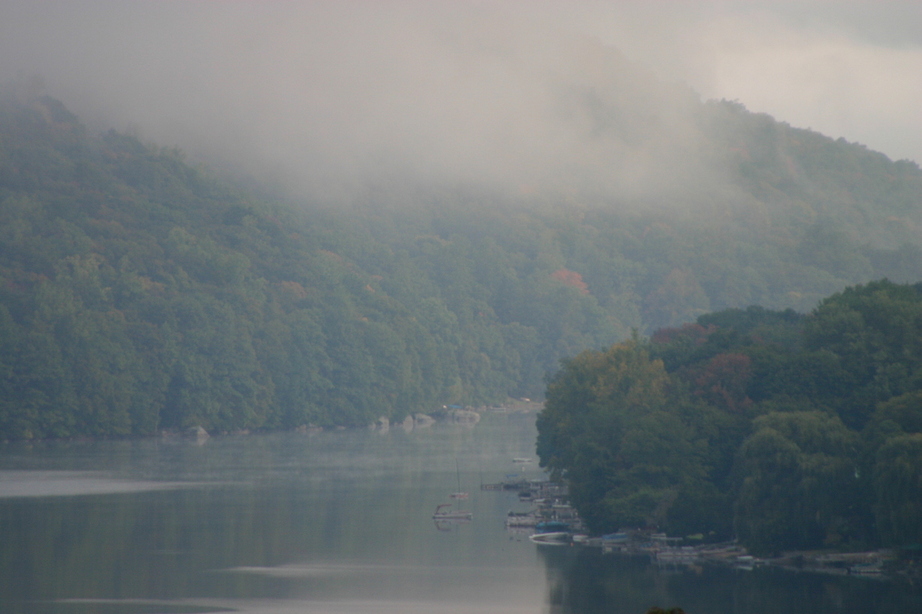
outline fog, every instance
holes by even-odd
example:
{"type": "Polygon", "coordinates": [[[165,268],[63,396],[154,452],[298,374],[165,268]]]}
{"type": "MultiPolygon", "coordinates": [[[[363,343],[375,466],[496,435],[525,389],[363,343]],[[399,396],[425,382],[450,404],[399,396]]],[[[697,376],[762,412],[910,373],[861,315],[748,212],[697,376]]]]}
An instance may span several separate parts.
{"type": "Polygon", "coordinates": [[[711,174],[691,114],[699,99],[728,98],[792,124],[865,144],[892,157],[922,160],[922,33],[922,9],[914,2],[580,2],[148,2],[6,2],[0,8],[0,82],[22,75],[40,75],[46,93],[61,99],[93,129],[130,129],[148,140],[281,183],[298,193],[347,198],[357,188],[397,177],[433,183],[474,182],[518,192],[546,190],[634,197],[709,188],[711,174]]]}

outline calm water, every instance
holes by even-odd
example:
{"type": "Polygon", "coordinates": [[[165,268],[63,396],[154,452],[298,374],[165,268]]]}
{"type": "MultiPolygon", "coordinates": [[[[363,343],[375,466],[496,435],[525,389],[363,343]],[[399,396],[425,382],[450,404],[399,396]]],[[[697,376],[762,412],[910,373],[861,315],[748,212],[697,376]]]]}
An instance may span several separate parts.
{"type": "MultiPolygon", "coordinates": [[[[502,520],[509,509],[528,509],[511,493],[481,492],[478,485],[522,470],[511,462],[513,457],[534,456],[534,416],[490,415],[474,428],[444,425],[409,432],[394,428],[388,433],[353,431],[212,438],[201,444],[188,440],[0,445],[0,613],[84,614],[171,613],[236,611],[250,613],[492,613],[640,614],[653,605],[684,607],[689,614],[922,611],[918,590],[879,581],[716,569],[664,570],[638,560],[618,558],[576,548],[537,548],[523,536],[506,533],[502,520]],[[461,506],[474,512],[472,523],[437,527],[430,515],[459,484],[471,495],[461,506]]],[[[525,475],[541,476],[532,463],[525,475]]]]}

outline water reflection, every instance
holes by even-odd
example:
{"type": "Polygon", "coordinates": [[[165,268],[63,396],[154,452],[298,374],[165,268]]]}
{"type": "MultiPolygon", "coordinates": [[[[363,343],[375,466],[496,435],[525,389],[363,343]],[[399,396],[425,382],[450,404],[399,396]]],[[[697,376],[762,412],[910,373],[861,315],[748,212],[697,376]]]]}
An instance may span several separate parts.
{"type": "Polygon", "coordinates": [[[499,480],[512,469],[511,458],[534,444],[534,418],[496,416],[473,429],[444,425],[408,432],[396,428],[385,434],[364,431],[212,438],[202,445],[183,440],[59,443],[0,447],[0,612],[44,613],[99,612],[109,613],[226,611],[277,612],[448,611],[463,604],[466,612],[541,612],[544,581],[540,561],[529,544],[506,540],[502,519],[513,502],[506,493],[480,493],[479,482],[499,480]],[[434,527],[432,510],[460,486],[471,493],[464,505],[475,514],[471,523],[434,527]]]}
{"type": "Polygon", "coordinates": [[[0,470],[0,499],[26,497],[43,497],[89,495],[144,492],[144,491],[194,487],[198,484],[186,482],[146,481],[113,478],[102,472],[82,471],[0,470]]]}
{"type": "Polygon", "coordinates": [[[641,559],[620,558],[577,547],[537,548],[524,533],[504,530],[507,512],[529,509],[513,492],[481,492],[479,484],[501,481],[515,471],[534,478],[541,475],[533,463],[513,463],[534,448],[534,417],[491,415],[473,429],[440,425],[408,432],[393,428],[387,433],[356,431],[211,438],[202,445],[183,440],[59,443],[0,446],[0,612],[16,614],[135,614],[237,611],[251,613],[359,613],[640,614],[652,606],[682,606],[689,614],[836,613],[922,610],[917,591],[880,582],[704,568],[660,569],[641,559]],[[458,491],[470,492],[469,499],[457,503],[473,513],[471,522],[434,523],[432,511],[458,491]]]}
{"type": "Polygon", "coordinates": [[[717,566],[658,566],[644,557],[631,557],[620,555],[603,555],[600,550],[588,548],[542,548],[540,552],[547,566],[548,600],[553,614],[636,614],[645,612],[652,607],[680,607],[690,614],[860,614],[922,611],[922,591],[919,587],[878,579],[798,573],[772,568],[762,568],[749,571],[717,566]]]}

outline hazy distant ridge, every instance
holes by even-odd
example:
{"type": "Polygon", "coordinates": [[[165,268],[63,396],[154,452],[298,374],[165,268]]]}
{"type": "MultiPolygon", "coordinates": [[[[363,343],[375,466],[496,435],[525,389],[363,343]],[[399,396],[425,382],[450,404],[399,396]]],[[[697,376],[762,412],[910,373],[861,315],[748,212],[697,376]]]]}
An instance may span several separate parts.
{"type": "Polygon", "coordinates": [[[822,297],[849,284],[883,276],[906,281],[920,278],[920,174],[919,167],[755,115],[732,103],[692,104],[708,169],[700,184],[665,183],[657,190],[614,198],[606,191],[528,188],[516,193],[460,183],[421,184],[393,177],[369,187],[349,208],[284,204],[233,185],[206,168],[189,166],[181,152],[157,148],[115,131],[92,136],[64,106],[51,98],[7,93],[0,107],[0,432],[6,438],[145,434],[199,424],[210,430],[291,428],[304,424],[364,424],[381,415],[396,418],[449,403],[476,404],[543,393],[543,377],[565,357],[663,326],[682,324],[709,310],[753,304],[809,310],[822,297]]]}

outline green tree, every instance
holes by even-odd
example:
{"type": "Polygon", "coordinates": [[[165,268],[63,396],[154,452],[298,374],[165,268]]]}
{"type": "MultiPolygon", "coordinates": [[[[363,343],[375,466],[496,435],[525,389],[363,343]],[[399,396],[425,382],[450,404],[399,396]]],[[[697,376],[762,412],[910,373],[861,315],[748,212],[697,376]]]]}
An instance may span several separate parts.
{"type": "Polygon", "coordinates": [[[682,489],[689,490],[707,479],[709,448],[694,425],[687,420],[689,402],[676,394],[661,361],[651,359],[645,345],[636,339],[615,345],[605,352],[585,352],[564,363],[562,370],[549,382],[545,407],[538,419],[538,453],[542,464],[556,476],[566,478],[575,504],[592,529],[605,531],[624,526],[665,524],[669,509],[682,489]]]}
{"type": "Polygon", "coordinates": [[[874,510],[879,530],[883,543],[888,545],[917,544],[922,543],[922,459],[922,432],[891,437],[876,453],[873,474],[873,480],[876,497],[874,510]]]}
{"type": "Polygon", "coordinates": [[[769,553],[783,550],[835,546],[860,537],[862,513],[857,461],[858,438],[836,417],[819,412],[768,413],[754,421],[754,434],[740,446],[738,473],[740,482],[735,515],[736,532],[740,541],[757,553],[769,553]]]}

